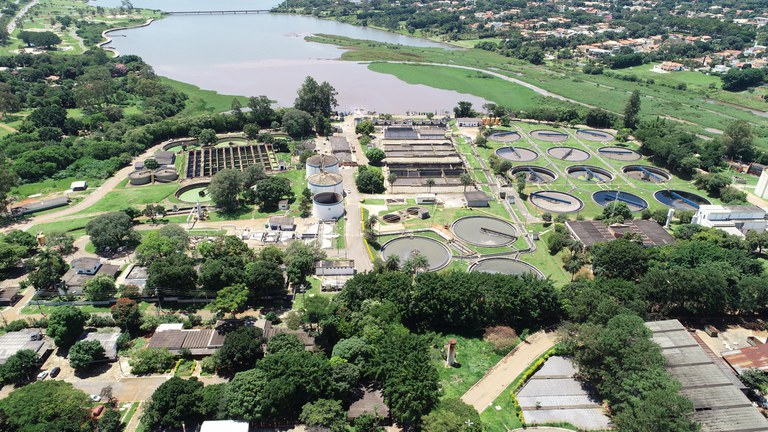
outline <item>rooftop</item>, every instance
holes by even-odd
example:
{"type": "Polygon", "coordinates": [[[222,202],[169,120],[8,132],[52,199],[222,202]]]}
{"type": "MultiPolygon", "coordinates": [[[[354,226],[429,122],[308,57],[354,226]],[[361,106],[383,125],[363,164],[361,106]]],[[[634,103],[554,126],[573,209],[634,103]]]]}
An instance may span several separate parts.
{"type": "Polygon", "coordinates": [[[768,371],[768,345],[764,344],[723,352],[722,355],[725,360],[736,372],[740,374],[746,370],[753,368],[765,371],[768,371]]]}
{"type": "Polygon", "coordinates": [[[674,237],[670,234],[660,225],[654,221],[650,220],[630,220],[623,223],[607,226],[601,221],[567,221],[566,224],[573,236],[587,247],[600,242],[608,242],[624,236],[629,233],[635,233],[640,235],[644,246],[660,246],[675,243],[674,237]]]}
{"type": "Polygon", "coordinates": [[[0,336],[0,364],[4,364],[8,358],[22,350],[31,350],[39,354],[50,347],[43,339],[39,330],[31,329],[25,329],[17,332],[10,332],[0,336]],[[33,340],[33,338],[38,338],[39,335],[39,340],[33,340]]]}
{"type": "Polygon", "coordinates": [[[246,422],[242,422],[231,420],[210,420],[203,422],[201,427],[200,432],[249,432],[249,424],[246,422]]]}
{"type": "Polygon", "coordinates": [[[115,328],[110,331],[88,332],[84,339],[88,341],[93,340],[98,341],[105,350],[105,357],[110,360],[117,360],[117,349],[118,351],[117,342],[121,333],[120,330],[115,328]]]}
{"type": "Polygon", "coordinates": [[[343,180],[342,176],[339,174],[327,172],[321,172],[312,175],[308,177],[307,181],[313,185],[322,186],[331,186],[340,184],[343,180]]]}
{"type": "Polygon", "coordinates": [[[757,410],[737,386],[738,380],[724,365],[716,363],[714,358],[707,354],[686,328],[678,320],[666,320],[645,323],[651,331],[653,340],[660,345],[662,354],[668,362],[667,371],[681,383],[681,394],[692,401],[695,411],[693,415],[694,420],[700,423],[702,432],[731,432],[768,431],[768,422],[757,410]]]}
{"type": "Polygon", "coordinates": [[[314,155],[308,158],[305,164],[314,167],[329,166],[338,165],[338,159],[334,156],[325,154],[321,155],[317,154],[319,155],[314,155]]]}

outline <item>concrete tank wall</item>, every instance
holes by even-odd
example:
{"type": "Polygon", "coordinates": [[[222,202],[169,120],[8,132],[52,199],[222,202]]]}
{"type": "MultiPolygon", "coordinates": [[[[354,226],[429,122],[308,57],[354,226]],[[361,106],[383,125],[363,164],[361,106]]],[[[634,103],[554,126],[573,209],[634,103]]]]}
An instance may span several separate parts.
{"type": "Polygon", "coordinates": [[[339,162],[337,158],[331,155],[315,155],[306,160],[306,176],[308,177],[323,171],[333,173],[339,173],[339,162]]]}
{"type": "Polygon", "coordinates": [[[343,197],[341,194],[329,192],[324,192],[315,195],[313,198],[313,216],[322,221],[329,221],[341,218],[344,214],[344,206],[343,197]]]}
{"type": "Polygon", "coordinates": [[[148,171],[137,171],[129,174],[129,181],[131,185],[145,185],[151,183],[152,179],[152,174],[148,171]]]}
{"type": "Polygon", "coordinates": [[[344,193],[343,180],[340,175],[333,173],[321,173],[319,174],[314,174],[308,178],[308,189],[314,194],[328,192],[342,194],[344,193]]]}

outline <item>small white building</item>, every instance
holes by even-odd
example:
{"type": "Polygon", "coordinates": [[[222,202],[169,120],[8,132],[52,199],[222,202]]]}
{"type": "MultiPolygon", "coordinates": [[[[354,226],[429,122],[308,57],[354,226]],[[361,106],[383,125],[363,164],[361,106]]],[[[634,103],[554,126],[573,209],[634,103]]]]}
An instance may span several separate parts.
{"type": "Polygon", "coordinates": [[[761,173],[757,184],[755,188],[754,194],[762,198],[768,198],[768,170],[763,169],[761,173]]]}
{"type": "Polygon", "coordinates": [[[86,190],[88,186],[86,181],[76,181],[71,183],[70,189],[73,191],[82,191],[86,190]]]}
{"type": "Polygon", "coordinates": [[[741,205],[733,206],[711,205],[702,205],[695,214],[692,219],[692,223],[706,227],[712,227],[720,229],[734,235],[743,236],[747,231],[752,230],[758,232],[762,232],[766,230],[767,223],[766,218],[766,211],[754,205],[741,205]]]}
{"type": "Polygon", "coordinates": [[[242,422],[231,420],[210,420],[208,421],[204,421],[201,426],[200,432],[249,432],[249,424],[246,422],[242,422]]]}
{"type": "Polygon", "coordinates": [[[458,127],[478,127],[482,124],[482,120],[479,118],[458,118],[456,119],[458,127]]]}
{"type": "Polygon", "coordinates": [[[436,204],[437,202],[437,198],[436,194],[421,194],[416,196],[416,204],[422,205],[425,204],[436,204]]]}

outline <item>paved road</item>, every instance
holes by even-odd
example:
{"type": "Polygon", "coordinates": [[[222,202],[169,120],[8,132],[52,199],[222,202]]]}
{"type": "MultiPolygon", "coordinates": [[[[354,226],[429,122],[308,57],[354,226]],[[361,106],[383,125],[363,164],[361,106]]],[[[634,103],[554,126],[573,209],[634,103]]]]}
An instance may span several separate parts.
{"type": "Polygon", "coordinates": [[[481,414],[533,361],[556,344],[556,336],[554,332],[546,333],[542,331],[532,335],[501,360],[479,381],[468,390],[461,398],[466,403],[474,407],[481,414]]]}
{"type": "Polygon", "coordinates": [[[15,30],[17,21],[23,18],[24,15],[28,12],[30,8],[37,4],[39,0],[34,0],[28,4],[18,11],[15,17],[11,19],[7,27],[7,33],[10,35],[15,30]]]}

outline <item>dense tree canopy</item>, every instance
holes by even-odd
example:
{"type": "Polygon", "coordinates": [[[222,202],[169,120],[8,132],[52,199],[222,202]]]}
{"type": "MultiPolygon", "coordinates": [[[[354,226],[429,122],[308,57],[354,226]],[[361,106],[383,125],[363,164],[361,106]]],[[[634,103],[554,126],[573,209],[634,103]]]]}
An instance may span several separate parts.
{"type": "Polygon", "coordinates": [[[95,247],[99,250],[106,250],[115,249],[125,246],[132,246],[136,244],[140,238],[138,233],[133,230],[133,223],[129,216],[122,212],[115,212],[101,215],[96,217],[88,222],[85,229],[95,247]]]}
{"type": "Polygon", "coordinates": [[[70,383],[59,380],[48,380],[33,383],[15,390],[5,399],[0,400],[0,424],[6,432],[35,432],[46,431],[69,432],[91,432],[92,428],[90,416],[90,401],[85,393],[77,389],[70,383]]]}
{"type": "Polygon", "coordinates": [[[157,388],[145,405],[142,420],[143,424],[150,430],[172,427],[181,427],[183,423],[193,424],[201,418],[202,410],[201,392],[204,384],[194,377],[187,380],[176,377],[172,377],[157,388]]]}
{"type": "Polygon", "coordinates": [[[47,335],[53,339],[59,348],[67,349],[75,343],[82,333],[85,325],[89,317],[89,315],[78,308],[73,306],[62,306],[55,309],[48,318],[47,335]]]}
{"type": "Polygon", "coordinates": [[[212,201],[221,209],[227,211],[234,211],[239,205],[239,197],[243,189],[243,175],[239,170],[231,169],[224,169],[219,171],[214,175],[208,188],[208,192],[211,196],[212,201]]]}

